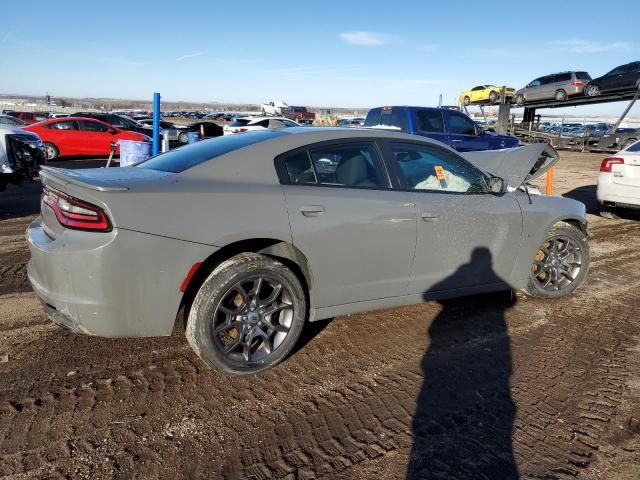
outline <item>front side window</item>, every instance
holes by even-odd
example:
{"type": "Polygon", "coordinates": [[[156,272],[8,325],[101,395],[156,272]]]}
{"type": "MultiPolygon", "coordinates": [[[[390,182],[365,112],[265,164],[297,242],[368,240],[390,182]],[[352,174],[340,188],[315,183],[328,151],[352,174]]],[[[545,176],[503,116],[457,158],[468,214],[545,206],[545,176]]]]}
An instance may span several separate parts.
{"type": "Polygon", "coordinates": [[[359,142],[353,143],[313,148],[308,151],[297,152],[284,158],[284,169],[288,177],[288,183],[296,183],[317,184],[329,186],[360,188],[390,188],[389,178],[381,158],[373,142],[359,142]]]}
{"type": "Polygon", "coordinates": [[[409,189],[416,190],[437,191],[455,193],[486,193],[486,180],[485,175],[462,158],[452,152],[433,147],[392,142],[391,148],[397,164],[409,189]]]}
{"type": "Polygon", "coordinates": [[[541,80],[539,79],[537,79],[531,82],[527,86],[527,88],[532,88],[539,87],[541,84],[541,80]]]}
{"type": "Polygon", "coordinates": [[[476,133],[475,125],[473,121],[467,117],[463,115],[455,113],[449,113],[449,125],[450,133],[454,134],[465,135],[475,135],[476,133]]]}
{"type": "Polygon", "coordinates": [[[415,113],[415,119],[417,130],[421,132],[432,133],[444,133],[444,124],[441,111],[429,110],[424,110],[417,110],[415,113]]]}

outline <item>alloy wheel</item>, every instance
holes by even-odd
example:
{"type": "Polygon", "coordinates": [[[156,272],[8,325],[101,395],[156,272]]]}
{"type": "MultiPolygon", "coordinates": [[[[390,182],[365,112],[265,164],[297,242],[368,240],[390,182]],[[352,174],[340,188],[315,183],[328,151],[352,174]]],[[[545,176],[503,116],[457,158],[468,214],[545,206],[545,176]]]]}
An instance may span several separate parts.
{"type": "Polygon", "coordinates": [[[583,253],[580,245],[574,240],[567,236],[558,235],[548,239],[538,251],[532,266],[533,277],[542,289],[549,291],[559,291],[568,288],[576,279],[582,267],[583,253]]]}
{"type": "Polygon", "coordinates": [[[232,364],[245,365],[262,361],[280,346],[291,330],[295,306],[290,290],[274,277],[264,274],[259,276],[244,279],[227,290],[215,309],[211,323],[211,332],[215,345],[232,364]]]}

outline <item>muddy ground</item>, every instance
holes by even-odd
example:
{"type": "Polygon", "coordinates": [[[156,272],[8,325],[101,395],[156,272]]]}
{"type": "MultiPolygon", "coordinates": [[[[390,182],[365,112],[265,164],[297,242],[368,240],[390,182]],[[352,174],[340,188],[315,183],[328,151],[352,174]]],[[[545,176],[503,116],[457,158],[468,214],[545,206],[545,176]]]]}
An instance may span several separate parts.
{"type": "Polygon", "coordinates": [[[627,480],[640,479],[640,220],[606,220],[596,216],[595,183],[601,155],[564,152],[556,171],[556,192],[586,202],[592,231],[592,266],[586,285],[573,296],[557,301],[532,300],[519,295],[495,294],[353,315],[311,325],[294,355],[273,370],[254,378],[228,378],[203,366],[181,335],[146,339],[102,339],[67,333],[47,320],[26,279],[28,252],[22,233],[38,211],[39,191],[37,184],[0,193],[0,476],[8,478],[157,478],[416,479],[570,479],[627,480]]]}

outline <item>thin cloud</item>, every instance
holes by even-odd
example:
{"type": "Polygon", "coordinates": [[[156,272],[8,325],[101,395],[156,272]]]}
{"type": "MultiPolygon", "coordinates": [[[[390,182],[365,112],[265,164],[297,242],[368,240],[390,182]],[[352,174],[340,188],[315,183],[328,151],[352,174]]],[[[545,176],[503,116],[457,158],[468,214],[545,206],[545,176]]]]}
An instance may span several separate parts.
{"type": "Polygon", "coordinates": [[[197,57],[203,55],[203,52],[196,52],[192,53],[180,56],[175,59],[176,61],[180,61],[191,58],[197,57]]]}
{"type": "Polygon", "coordinates": [[[388,43],[389,39],[388,35],[373,32],[363,31],[353,31],[339,34],[339,38],[352,45],[361,46],[380,46],[388,43]]]}
{"type": "Polygon", "coordinates": [[[599,53],[614,50],[625,50],[631,48],[628,43],[619,41],[608,43],[602,43],[585,40],[579,40],[576,39],[572,40],[565,40],[549,42],[550,45],[563,48],[572,53],[599,53]]]}

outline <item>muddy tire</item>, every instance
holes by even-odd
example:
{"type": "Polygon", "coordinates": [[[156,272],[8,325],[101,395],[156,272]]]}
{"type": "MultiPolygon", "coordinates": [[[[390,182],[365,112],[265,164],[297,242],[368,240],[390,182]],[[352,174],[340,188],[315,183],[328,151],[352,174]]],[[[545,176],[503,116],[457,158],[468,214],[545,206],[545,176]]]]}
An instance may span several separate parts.
{"type": "Polygon", "coordinates": [[[562,102],[567,100],[568,98],[567,92],[565,90],[561,89],[560,89],[555,92],[555,97],[554,97],[556,101],[560,101],[562,102]]]}
{"type": "Polygon", "coordinates": [[[307,311],[306,296],[300,281],[292,271],[280,262],[264,255],[252,253],[244,253],[235,256],[216,267],[201,286],[194,300],[189,313],[186,330],[187,340],[198,356],[208,365],[230,375],[251,375],[275,366],[289,354],[297,342],[305,322],[307,311]]]}
{"type": "Polygon", "coordinates": [[[529,280],[525,292],[532,297],[551,298],[559,298],[573,293],[585,280],[590,263],[590,251],[587,237],[580,229],[570,224],[560,222],[550,229],[535,256],[529,275],[529,280]]]}
{"type": "Polygon", "coordinates": [[[183,132],[179,134],[178,139],[179,142],[184,144],[188,143],[188,136],[186,132],[183,132]]]}
{"type": "Polygon", "coordinates": [[[491,91],[489,96],[489,100],[491,104],[495,104],[498,100],[498,93],[494,91],[491,91]]]}
{"type": "Polygon", "coordinates": [[[469,106],[471,102],[471,101],[469,96],[465,96],[463,99],[463,102],[464,106],[469,106]]]}
{"type": "Polygon", "coordinates": [[[515,101],[518,106],[520,106],[524,105],[525,101],[525,99],[523,95],[522,94],[518,94],[515,98],[515,101]]]}

